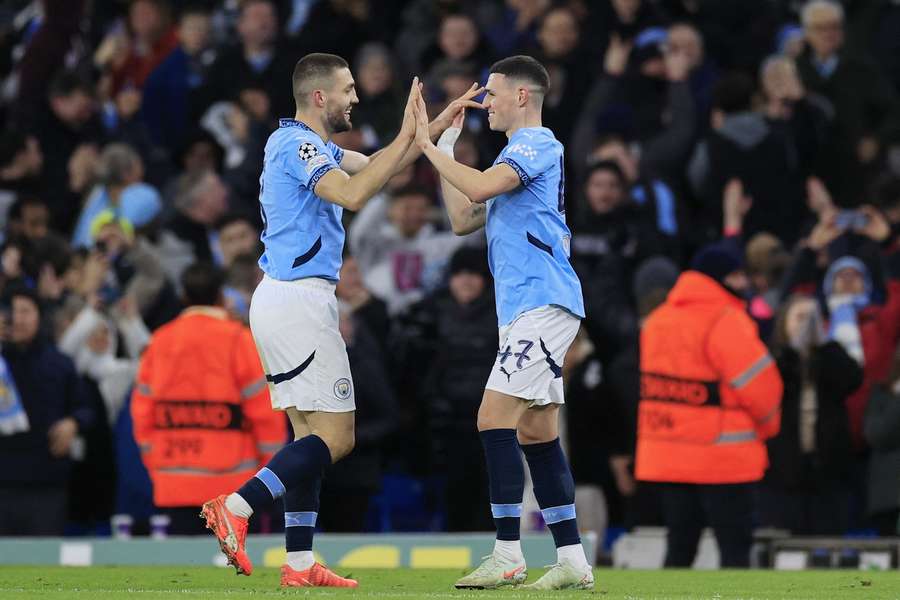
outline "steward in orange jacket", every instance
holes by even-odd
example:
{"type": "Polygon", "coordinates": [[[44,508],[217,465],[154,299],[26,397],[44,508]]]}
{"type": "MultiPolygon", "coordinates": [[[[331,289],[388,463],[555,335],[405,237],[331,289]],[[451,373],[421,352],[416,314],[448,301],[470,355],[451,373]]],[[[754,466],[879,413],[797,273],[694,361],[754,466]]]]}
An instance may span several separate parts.
{"type": "Polygon", "coordinates": [[[782,384],[779,372],[736,291],[748,285],[739,250],[722,241],[699,252],[692,269],[681,275],[663,305],[649,315],[642,328],[640,344],[641,381],[636,458],[636,479],[690,486],[669,486],[663,490],[663,511],[670,530],[668,566],[690,566],[696,549],[696,540],[704,524],[703,519],[690,519],[690,513],[704,515],[719,539],[723,566],[743,566],[749,559],[753,505],[752,491],[746,484],[760,480],[768,464],[765,441],[779,431],[782,384]],[[735,545],[721,539],[716,523],[744,520],[732,524],[740,530],[739,540],[735,545]],[[673,530],[691,529],[675,541],[677,557],[673,557],[673,530]]]}
{"type": "MultiPolygon", "coordinates": [[[[156,330],[142,357],[131,404],[135,437],[153,484],[154,503],[159,507],[200,507],[208,498],[230,492],[256,473],[286,441],[286,427],[283,414],[272,411],[264,373],[249,328],[229,317],[225,309],[216,306],[221,298],[221,274],[211,265],[195,264],[182,277],[188,307],[177,319],[156,330]]],[[[193,521],[202,523],[194,510],[193,521]]]]}

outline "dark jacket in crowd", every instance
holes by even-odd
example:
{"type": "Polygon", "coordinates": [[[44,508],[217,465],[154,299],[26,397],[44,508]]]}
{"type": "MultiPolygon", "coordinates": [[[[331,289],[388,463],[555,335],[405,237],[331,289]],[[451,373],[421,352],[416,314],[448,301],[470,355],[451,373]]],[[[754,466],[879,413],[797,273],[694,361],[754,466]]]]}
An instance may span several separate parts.
{"type": "Polygon", "coordinates": [[[745,192],[754,201],[743,222],[743,232],[748,238],[761,231],[771,232],[791,247],[802,233],[801,225],[809,214],[804,200],[806,180],[811,173],[817,154],[825,139],[826,115],[817,104],[804,100],[795,104],[793,116],[787,120],[768,119],[756,112],[742,112],[728,115],[719,129],[711,131],[704,142],[699,146],[691,163],[690,176],[704,207],[704,223],[717,238],[721,228],[723,191],[729,179],[738,178],[743,183],[745,192]]]}
{"type": "Polygon", "coordinates": [[[572,240],[572,264],[582,283],[587,315],[588,332],[594,341],[603,360],[608,360],[631,342],[637,329],[637,317],[634,310],[634,300],[630,295],[635,270],[644,259],[664,252],[664,240],[657,230],[651,211],[628,201],[607,214],[586,213],[579,222],[572,240]]]}
{"type": "Polygon", "coordinates": [[[245,59],[241,45],[237,45],[223,51],[210,68],[206,85],[199,92],[202,98],[199,104],[205,108],[218,101],[235,101],[241,91],[248,89],[263,90],[270,100],[270,115],[276,118],[293,116],[296,108],[290,89],[290,82],[297,57],[285,48],[275,47],[271,59],[266,67],[258,71],[245,59]]]}
{"type": "Polygon", "coordinates": [[[496,356],[498,344],[495,306],[492,292],[487,288],[482,296],[467,306],[458,304],[447,290],[425,302],[422,317],[427,320],[429,332],[421,340],[430,345],[431,356],[423,383],[422,393],[427,403],[433,440],[437,454],[447,460],[452,460],[452,447],[459,434],[471,435],[476,432],[475,423],[484,388],[496,356]]]}
{"type": "Polygon", "coordinates": [[[900,508],[900,399],[897,394],[879,385],[874,391],[867,406],[864,423],[864,432],[866,439],[872,450],[869,465],[868,512],[872,514],[895,512],[900,508]]]}
{"type": "Polygon", "coordinates": [[[0,485],[66,486],[72,463],[68,457],[56,458],[50,454],[48,432],[53,424],[66,417],[73,417],[78,423],[79,431],[88,431],[95,418],[86,401],[80,378],[72,361],[47,340],[39,338],[23,349],[5,343],[2,353],[8,365],[30,423],[30,431],[7,436],[0,436],[0,485]]]}
{"type": "Polygon", "coordinates": [[[807,50],[797,60],[798,72],[806,89],[824,96],[834,105],[835,115],[833,135],[823,154],[819,169],[833,194],[837,203],[843,205],[855,205],[864,199],[860,196],[867,188],[859,182],[865,171],[857,158],[857,147],[861,137],[872,136],[883,144],[900,134],[900,104],[897,93],[875,65],[867,60],[848,53],[840,53],[837,67],[830,77],[824,78],[816,68],[811,52],[807,50]]]}
{"type": "Polygon", "coordinates": [[[846,398],[862,384],[862,369],[837,342],[830,341],[814,349],[809,360],[805,363],[797,351],[789,347],[776,351],[776,362],[784,384],[782,403],[782,424],[779,434],[767,441],[770,465],[765,477],[766,484],[783,491],[810,491],[842,485],[846,481],[852,462],[852,449],[845,405],[846,398]],[[801,403],[805,376],[809,377],[816,393],[815,450],[805,454],[801,449],[800,435],[801,403]]]}
{"type": "Polygon", "coordinates": [[[350,455],[328,468],[326,473],[327,485],[332,488],[363,490],[373,493],[380,489],[382,469],[382,454],[381,449],[383,442],[396,428],[397,400],[389,381],[380,347],[363,324],[357,321],[353,342],[347,348],[355,390],[356,403],[355,434],[355,446],[350,455]]]}

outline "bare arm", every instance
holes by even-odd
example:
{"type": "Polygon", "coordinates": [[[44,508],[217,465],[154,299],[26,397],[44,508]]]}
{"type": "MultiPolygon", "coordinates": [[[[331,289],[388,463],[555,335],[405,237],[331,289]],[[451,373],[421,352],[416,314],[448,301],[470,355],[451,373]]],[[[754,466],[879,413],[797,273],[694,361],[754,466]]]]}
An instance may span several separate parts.
{"type": "MultiPolygon", "coordinates": [[[[435,143],[454,120],[467,107],[482,108],[481,104],[471,100],[484,92],[484,88],[479,87],[477,83],[473,83],[469,90],[451,103],[427,126],[430,139],[435,143]]],[[[351,175],[358,173],[374,159],[387,149],[384,148],[367,157],[362,153],[346,150],[340,166],[345,171],[351,175]]],[[[395,168],[394,173],[400,172],[418,159],[422,152],[417,145],[411,144],[395,168]]]]}
{"type": "Polygon", "coordinates": [[[415,132],[414,102],[420,93],[418,78],[414,78],[405,110],[403,123],[397,137],[374,158],[368,159],[368,163],[360,170],[352,176],[340,169],[333,169],[322,176],[315,186],[315,194],[321,198],[350,210],[357,211],[380,189],[395,172],[395,167],[410,147],[415,132]]]}
{"type": "MultiPolygon", "coordinates": [[[[440,180],[442,195],[453,232],[457,235],[465,235],[473,232],[484,226],[486,221],[486,205],[474,203],[465,195],[461,192],[442,176],[440,180]]],[[[438,148],[448,156],[452,156],[454,144],[459,135],[464,118],[464,113],[460,112],[454,120],[453,125],[443,133],[438,143],[438,148]]]]}
{"type": "Polygon", "coordinates": [[[423,144],[423,152],[441,176],[468,198],[471,202],[481,204],[496,196],[513,190],[521,184],[521,180],[513,168],[504,163],[493,166],[483,172],[459,163],[455,159],[444,154],[429,140],[427,144],[423,144]]]}

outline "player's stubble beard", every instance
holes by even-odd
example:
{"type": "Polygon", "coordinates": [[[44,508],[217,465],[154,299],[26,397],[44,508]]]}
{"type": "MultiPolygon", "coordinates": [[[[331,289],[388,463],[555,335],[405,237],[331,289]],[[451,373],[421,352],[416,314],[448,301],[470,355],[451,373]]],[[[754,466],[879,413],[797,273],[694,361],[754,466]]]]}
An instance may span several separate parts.
{"type": "Polygon", "coordinates": [[[326,122],[331,133],[341,133],[352,129],[352,125],[348,117],[346,117],[344,113],[349,107],[344,107],[337,110],[326,112],[326,122]]]}

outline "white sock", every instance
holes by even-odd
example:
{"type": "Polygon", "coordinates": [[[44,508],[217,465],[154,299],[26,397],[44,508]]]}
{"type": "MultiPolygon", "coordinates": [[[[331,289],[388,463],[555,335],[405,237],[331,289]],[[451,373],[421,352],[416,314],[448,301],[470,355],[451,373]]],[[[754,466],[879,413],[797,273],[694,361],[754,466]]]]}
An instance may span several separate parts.
{"type": "Polygon", "coordinates": [[[522,553],[520,540],[515,540],[511,541],[499,539],[495,541],[495,546],[493,552],[494,556],[500,558],[506,562],[517,564],[524,563],[524,557],[522,553]]]}
{"type": "Polygon", "coordinates": [[[296,571],[304,571],[310,568],[315,563],[313,552],[311,551],[296,551],[292,552],[287,552],[286,564],[296,571]]]}
{"type": "Polygon", "coordinates": [[[235,492],[231,494],[227,497],[225,502],[226,508],[236,516],[249,519],[253,513],[253,509],[251,507],[242,496],[235,492]]]}
{"type": "Polygon", "coordinates": [[[559,563],[564,561],[579,567],[591,568],[586,558],[582,545],[580,543],[557,548],[558,559],[559,563]]]}

